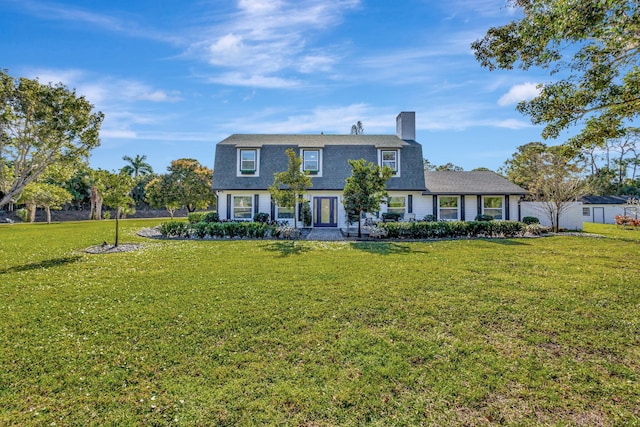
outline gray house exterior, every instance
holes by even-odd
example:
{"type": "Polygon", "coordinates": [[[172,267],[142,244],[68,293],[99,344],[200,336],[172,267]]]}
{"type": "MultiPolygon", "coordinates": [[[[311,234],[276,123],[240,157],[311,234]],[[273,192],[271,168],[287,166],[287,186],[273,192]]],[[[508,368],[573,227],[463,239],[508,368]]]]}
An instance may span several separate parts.
{"type": "Polygon", "coordinates": [[[368,162],[391,167],[396,173],[387,182],[388,202],[380,208],[382,212],[396,212],[406,219],[412,218],[421,219],[428,214],[434,214],[440,219],[474,220],[472,213],[484,211],[485,200],[492,206],[490,212],[498,219],[517,219],[517,203],[524,191],[493,172],[424,172],[422,147],[415,139],[415,112],[402,112],[396,119],[396,135],[380,135],[234,134],[217,144],[212,187],[218,198],[218,212],[221,219],[250,220],[258,212],[269,213],[270,217],[279,221],[293,221],[293,216],[300,213],[274,205],[267,189],[273,182],[275,173],[286,170],[288,161],[285,150],[291,148],[303,159],[303,168],[311,177],[313,185],[305,196],[312,209],[312,227],[345,227],[347,218],[341,200],[345,181],[351,174],[350,159],[364,159],[368,162]]]}

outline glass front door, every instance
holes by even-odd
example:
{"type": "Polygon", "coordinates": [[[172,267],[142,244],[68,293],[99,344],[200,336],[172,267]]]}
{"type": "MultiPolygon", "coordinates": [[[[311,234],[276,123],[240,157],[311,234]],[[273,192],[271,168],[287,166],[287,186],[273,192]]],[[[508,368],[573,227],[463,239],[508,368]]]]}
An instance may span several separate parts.
{"type": "Polygon", "coordinates": [[[337,227],[337,197],[314,197],[314,227],[337,227]]]}

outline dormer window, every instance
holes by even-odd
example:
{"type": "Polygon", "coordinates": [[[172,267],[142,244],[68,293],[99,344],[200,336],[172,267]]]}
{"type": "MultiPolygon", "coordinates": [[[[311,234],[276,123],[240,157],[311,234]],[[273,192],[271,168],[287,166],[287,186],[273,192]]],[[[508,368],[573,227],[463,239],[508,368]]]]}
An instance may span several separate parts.
{"type": "Polygon", "coordinates": [[[317,149],[303,149],[301,154],[302,158],[302,169],[310,175],[321,175],[321,150],[317,149]]]}
{"type": "Polygon", "coordinates": [[[259,149],[240,149],[238,153],[238,169],[239,175],[249,175],[254,176],[258,175],[258,167],[259,149]]]}
{"type": "Polygon", "coordinates": [[[380,159],[379,163],[381,167],[387,166],[389,168],[394,172],[394,176],[399,174],[399,152],[396,150],[380,150],[380,159]]]}

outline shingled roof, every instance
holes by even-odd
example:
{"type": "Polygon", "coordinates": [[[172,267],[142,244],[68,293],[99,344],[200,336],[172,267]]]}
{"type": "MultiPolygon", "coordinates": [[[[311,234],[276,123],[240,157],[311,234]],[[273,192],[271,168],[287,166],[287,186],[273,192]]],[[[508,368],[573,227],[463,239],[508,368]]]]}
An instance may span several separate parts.
{"type": "Polygon", "coordinates": [[[217,144],[214,169],[213,190],[265,190],[273,183],[274,173],[286,170],[288,159],[284,152],[288,147],[297,150],[301,148],[322,148],[323,168],[322,176],[312,177],[313,186],[311,190],[343,190],[346,178],[351,177],[351,168],[347,161],[361,159],[378,164],[378,148],[401,148],[400,161],[400,175],[391,178],[387,184],[387,190],[425,191],[424,183],[422,145],[413,140],[403,140],[394,135],[342,135],[270,134],[234,134],[217,144]],[[247,177],[237,176],[237,152],[238,148],[260,148],[260,177],[247,177]]]}
{"type": "Polygon", "coordinates": [[[468,172],[454,171],[427,171],[425,174],[426,191],[423,192],[424,195],[437,195],[441,194],[454,195],[492,194],[499,195],[524,195],[528,192],[520,187],[512,183],[503,177],[491,171],[472,171],[468,172]]]}

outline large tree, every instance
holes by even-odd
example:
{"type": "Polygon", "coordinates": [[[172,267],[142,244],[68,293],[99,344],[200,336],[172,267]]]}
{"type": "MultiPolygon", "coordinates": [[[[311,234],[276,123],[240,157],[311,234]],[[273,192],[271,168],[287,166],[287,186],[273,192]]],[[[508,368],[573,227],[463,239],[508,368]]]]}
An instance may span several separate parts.
{"type": "Polygon", "coordinates": [[[180,208],[180,202],[177,196],[172,189],[170,180],[167,175],[161,175],[152,179],[145,187],[145,199],[150,206],[157,209],[160,208],[165,208],[170,214],[172,219],[176,210],[180,208]]]}
{"type": "Polygon", "coordinates": [[[308,188],[312,187],[311,179],[308,174],[302,171],[302,159],[298,157],[293,149],[290,148],[285,151],[288,158],[288,166],[286,171],[274,173],[274,182],[268,189],[273,200],[280,207],[293,208],[294,228],[297,228],[297,219],[296,206],[304,200],[302,198],[308,188]]]}
{"type": "Polygon", "coordinates": [[[61,84],[53,85],[43,85],[38,81],[24,78],[16,79],[8,75],[6,71],[0,70],[0,208],[18,198],[26,185],[34,181],[46,171],[50,166],[77,163],[79,159],[86,158],[91,150],[99,145],[99,129],[103,119],[102,112],[93,112],[93,106],[83,97],[61,84]]]}
{"type": "Polygon", "coordinates": [[[394,171],[387,166],[381,167],[372,163],[368,163],[363,159],[357,160],[347,160],[352,169],[352,175],[346,179],[346,183],[343,192],[343,205],[348,216],[358,218],[358,237],[361,237],[361,222],[360,220],[362,213],[373,212],[379,211],[380,205],[387,196],[386,187],[386,183],[393,175],[394,171]]]}
{"type": "Polygon", "coordinates": [[[545,124],[542,136],[556,138],[562,130],[579,123],[584,127],[578,135],[569,140],[569,145],[577,148],[592,144],[603,144],[606,139],[618,137],[628,123],[640,115],[640,3],[636,0],[509,0],[509,4],[519,9],[521,19],[488,30],[485,37],[471,44],[477,59],[489,70],[540,67],[548,70],[556,81],[541,85],[539,95],[531,100],[521,102],[517,107],[519,111],[530,116],[533,124],[545,124]]]}

